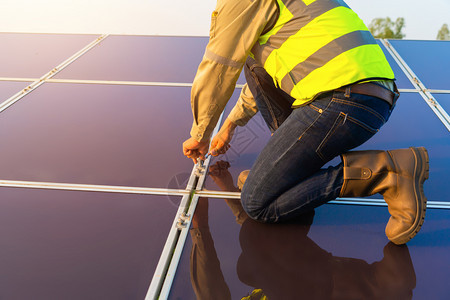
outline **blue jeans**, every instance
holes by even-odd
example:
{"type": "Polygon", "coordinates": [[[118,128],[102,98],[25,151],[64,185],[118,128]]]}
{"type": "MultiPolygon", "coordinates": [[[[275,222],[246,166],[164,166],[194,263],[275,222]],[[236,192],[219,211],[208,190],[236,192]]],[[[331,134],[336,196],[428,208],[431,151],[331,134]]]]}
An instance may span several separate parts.
{"type": "Polygon", "coordinates": [[[244,67],[247,83],[256,101],[262,116],[273,133],[268,143],[259,155],[250,172],[241,193],[241,199],[244,209],[251,218],[264,222],[277,222],[292,219],[338,197],[343,183],[343,164],[322,169],[324,165],[332,159],[362,144],[374,135],[390,116],[392,109],[386,101],[378,98],[354,93],[332,92],[324,93],[307,105],[292,109],[293,98],[275,86],[272,79],[262,67],[256,65],[255,60],[249,59],[244,67]]]}

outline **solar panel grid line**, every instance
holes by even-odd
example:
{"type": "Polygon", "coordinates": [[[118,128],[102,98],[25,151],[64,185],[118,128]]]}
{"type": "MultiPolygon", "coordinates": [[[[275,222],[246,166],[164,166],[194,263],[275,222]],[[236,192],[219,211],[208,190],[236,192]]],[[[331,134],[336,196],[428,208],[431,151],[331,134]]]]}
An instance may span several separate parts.
{"type": "Polygon", "coordinates": [[[25,82],[33,82],[39,80],[38,78],[26,78],[10,77],[0,77],[0,81],[8,81],[25,82]]]}
{"type": "MultiPolygon", "coordinates": [[[[187,214],[189,218],[186,223],[186,227],[181,230],[180,233],[179,239],[175,248],[171,262],[169,266],[165,280],[160,293],[157,299],[167,299],[169,296],[174,279],[175,275],[177,271],[180,260],[187,238],[190,228],[193,214],[194,215],[197,204],[200,197],[199,195],[193,195],[187,214]]],[[[146,296],[146,300],[153,299],[157,298],[147,298],[146,296]]]]}
{"type": "MultiPolygon", "coordinates": [[[[87,80],[79,79],[81,80],[75,79],[56,79],[52,78],[47,80],[47,82],[56,83],[69,83],[92,84],[116,85],[121,85],[152,86],[175,87],[192,87],[193,83],[173,82],[164,82],[142,81],[125,81],[121,80],[117,81],[105,80],[87,80]]],[[[236,84],[235,87],[237,90],[243,88],[244,84],[236,84]]]]}
{"type": "Polygon", "coordinates": [[[408,65],[401,56],[395,49],[391,43],[386,39],[382,39],[382,43],[385,47],[389,53],[394,59],[410,81],[416,88],[420,90],[419,93],[436,115],[450,132],[450,117],[447,113],[442,107],[436,100],[432,94],[428,92],[428,90],[422,82],[418,77],[408,65]]]}
{"type": "Polygon", "coordinates": [[[40,86],[49,79],[57,74],[77,59],[90,50],[106,39],[108,35],[102,35],[93,41],[60,64],[44,75],[40,78],[36,80],[27,87],[17,93],[2,103],[0,105],[0,113],[6,109],[40,86]]]}
{"type": "Polygon", "coordinates": [[[421,91],[418,89],[399,89],[397,90],[401,93],[417,93],[421,91]]]}
{"type": "MultiPolygon", "coordinates": [[[[116,85],[144,86],[152,86],[175,87],[192,87],[192,83],[172,82],[157,82],[135,81],[122,81],[100,80],[69,79],[58,79],[53,78],[45,80],[46,82],[53,83],[63,83],[86,84],[116,85]]],[[[27,82],[39,80],[40,79],[34,78],[30,78],[0,77],[0,81],[12,81],[27,82]]],[[[428,89],[425,91],[432,93],[446,94],[450,94],[450,90],[432,89],[428,89]]],[[[404,93],[417,93],[421,91],[420,89],[399,89],[399,92],[404,93]]],[[[236,84],[235,88],[240,90],[243,86],[243,84],[236,84]]]]}
{"type": "Polygon", "coordinates": [[[156,188],[138,187],[117,186],[101,185],[75,184],[67,183],[42,182],[26,181],[0,180],[0,187],[30,188],[35,189],[46,189],[57,190],[78,191],[101,192],[117,193],[151,195],[176,195],[181,196],[189,194],[189,190],[156,188]]]}
{"type": "Polygon", "coordinates": [[[180,231],[177,227],[177,223],[179,222],[180,215],[190,206],[191,195],[184,195],[181,202],[174,219],[156,268],[153,277],[151,281],[145,299],[147,300],[152,299],[158,299],[162,287],[164,282],[165,282],[169,266],[171,264],[174,250],[178,245],[180,235],[180,231]]]}
{"type": "MultiPolygon", "coordinates": [[[[191,172],[185,191],[188,194],[183,197],[172,225],[171,229],[160,257],[159,261],[148,290],[145,299],[159,299],[160,297],[161,290],[166,281],[170,266],[173,264],[173,259],[175,258],[177,267],[186,238],[181,236],[182,230],[177,226],[180,221],[181,214],[193,215],[188,212],[192,204],[192,196],[198,181],[197,165],[194,165],[191,172]],[[175,248],[182,248],[176,252],[175,248]]],[[[190,222],[185,225],[189,229],[190,222]]],[[[173,275],[171,281],[173,281],[173,275]]]]}
{"type": "Polygon", "coordinates": [[[450,94],[450,90],[448,90],[428,89],[427,92],[437,94],[450,94]]]}
{"type": "MultiPolygon", "coordinates": [[[[207,176],[207,172],[211,159],[210,155],[206,160],[202,162],[200,161],[194,166],[189,181],[187,188],[191,191],[191,200],[185,211],[188,217],[183,224],[184,228],[181,228],[180,233],[177,237],[175,248],[171,257],[163,258],[168,253],[164,253],[161,256],[161,261],[167,262],[170,258],[170,263],[165,265],[167,270],[162,284],[158,276],[153,278],[157,279],[157,283],[152,281],[146,299],[167,299],[170,293],[171,288],[178,266],[187,237],[191,223],[192,217],[194,215],[199,196],[195,194],[197,191],[202,189],[207,176]]],[[[220,116],[216,126],[213,131],[212,136],[215,136],[218,132],[222,123],[224,112],[220,116]]]]}
{"type": "MultiPolygon", "coordinates": [[[[100,80],[95,80],[73,79],[58,79],[50,78],[45,80],[45,82],[52,83],[63,83],[86,84],[113,85],[119,85],[142,86],[151,86],[174,87],[192,87],[193,83],[171,82],[157,82],[135,81],[122,81],[100,80]]],[[[0,77],[0,81],[22,81],[24,82],[37,81],[40,79],[34,78],[16,78],[0,77]]],[[[235,87],[237,90],[243,88],[244,84],[236,84],[235,87]]]]}
{"type": "Polygon", "coordinates": [[[192,83],[169,82],[157,82],[135,81],[123,81],[101,80],[87,80],[67,79],[49,79],[48,82],[57,83],[68,83],[91,84],[114,85],[123,85],[146,86],[152,86],[173,87],[192,87],[192,83]]]}
{"type": "MultiPolygon", "coordinates": [[[[364,198],[338,198],[327,203],[329,204],[342,204],[363,205],[384,206],[388,206],[384,199],[364,198]]],[[[240,199],[240,192],[230,192],[216,191],[204,190],[202,191],[197,191],[196,195],[203,197],[218,199],[240,199]]],[[[427,208],[437,209],[439,208],[446,209],[450,209],[450,203],[441,201],[427,201],[427,208]]]]}

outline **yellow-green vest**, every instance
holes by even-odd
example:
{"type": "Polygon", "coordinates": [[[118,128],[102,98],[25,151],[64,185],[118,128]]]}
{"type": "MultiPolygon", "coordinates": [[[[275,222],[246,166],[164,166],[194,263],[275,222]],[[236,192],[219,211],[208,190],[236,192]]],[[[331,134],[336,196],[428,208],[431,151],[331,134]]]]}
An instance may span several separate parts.
{"type": "Polygon", "coordinates": [[[394,74],[380,47],[360,18],[341,0],[276,0],[279,7],[279,16],[277,21],[270,31],[261,36],[251,51],[253,56],[273,78],[276,85],[296,99],[293,106],[298,106],[313,100],[315,96],[322,92],[330,91],[343,86],[359,82],[373,80],[394,79],[394,74]]]}

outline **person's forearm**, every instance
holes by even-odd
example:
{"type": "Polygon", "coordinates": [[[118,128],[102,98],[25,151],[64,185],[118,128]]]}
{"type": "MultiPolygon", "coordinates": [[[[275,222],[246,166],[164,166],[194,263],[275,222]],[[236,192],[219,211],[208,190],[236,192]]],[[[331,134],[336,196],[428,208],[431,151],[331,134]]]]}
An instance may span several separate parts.
{"type": "Polygon", "coordinates": [[[230,133],[234,132],[235,128],[236,130],[237,125],[228,118],[224,121],[224,122],[220,130],[221,131],[227,132],[230,133]]]}

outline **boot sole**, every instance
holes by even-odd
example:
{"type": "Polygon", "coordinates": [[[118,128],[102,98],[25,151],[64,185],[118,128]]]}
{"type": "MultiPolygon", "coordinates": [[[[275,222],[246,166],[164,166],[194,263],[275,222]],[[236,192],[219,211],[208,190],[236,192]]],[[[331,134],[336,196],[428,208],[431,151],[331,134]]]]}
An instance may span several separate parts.
{"type": "Polygon", "coordinates": [[[427,204],[427,200],[424,193],[423,186],[424,181],[429,178],[429,158],[427,150],[423,147],[410,147],[410,148],[414,155],[416,164],[415,167],[414,178],[415,176],[415,184],[414,186],[417,199],[417,206],[415,222],[413,224],[409,229],[401,234],[389,239],[394,243],[398,245],[407,243],[410,240],[419,232],[424,222],[426,212],[427,204]]]}

